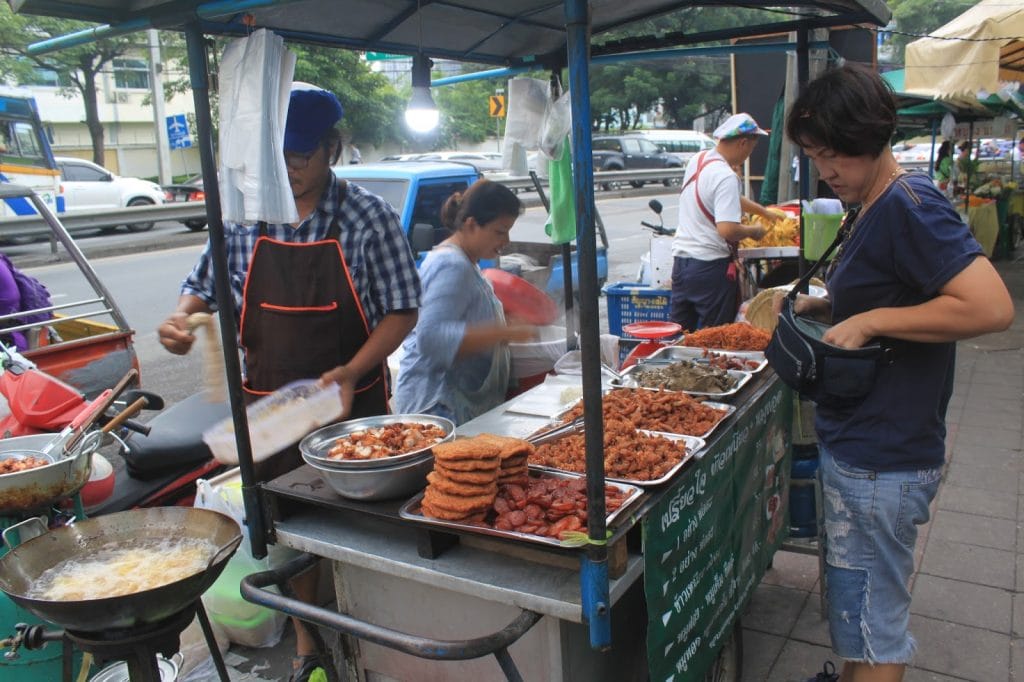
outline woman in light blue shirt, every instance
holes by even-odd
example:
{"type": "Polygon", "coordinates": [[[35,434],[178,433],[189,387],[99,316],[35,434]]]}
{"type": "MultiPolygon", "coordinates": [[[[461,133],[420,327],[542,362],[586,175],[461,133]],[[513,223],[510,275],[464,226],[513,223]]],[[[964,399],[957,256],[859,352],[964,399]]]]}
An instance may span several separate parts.
{"type": "Polygon", "coordinates": [[[398,413],[423,413],[446,417],[459,425],[500,404],[504,399],[509,384],[510,366],[508,342],[522,342],[533,338],[536,332],[533,326],[506,323],[501,305],[488,281],[482,276],[478,264],[481,259],[495,259],[509,242],[509,232],[522,210],[522,204],[512,191],[500,184],[481,179],[467,189],[448,198],[441,210],[441,220],[453,234],[429,253],[420,268],[422,295],[418,323],[403,345],[404,355],[401,361],[394,396],[395,407],[398,413]]]}

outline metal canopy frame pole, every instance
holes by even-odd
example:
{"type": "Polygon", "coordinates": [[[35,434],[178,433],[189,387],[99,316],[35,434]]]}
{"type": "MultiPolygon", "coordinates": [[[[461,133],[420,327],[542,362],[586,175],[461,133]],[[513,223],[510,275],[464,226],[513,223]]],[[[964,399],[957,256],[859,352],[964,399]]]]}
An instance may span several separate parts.
{"type": "MultiPolygon", "coordinates": [[[[797,88],[798,96],[803,92],[809,80],[809,31],[806,25],[800,25],[797,30],[797,88]]],[[[800,216],[800,245],[806,244],[805,221],[803,207],[809,198],[810,186],[810,176],[808,160],[801,147],[799,155],[799,187],[798,191],[801,209],[800,216]]],[[[806,270],[806,264],[802,254],[797,258],[798,266],[798,276],[802,278],[806,270]]]]}
{"type": "Polygon", "coordinates": [[[242,386],[235,319],[235,306],[229,278],[216,163],[213,147],[213,129],[209,98],[209,72],[204,38],[199,25],[193,22],[185,26],[185,33],[191,85],[193,91],[202,174],[206,190],[206,207],[211,255],[215,279],[216,297],[229,398],[233,420],[239,463],[245,512],[252,552],[255,558],[262,558],[267,555],[266,528],[262,508],[259,501],[242,386]]]}
{"type": "Polygon", "coordinates": [[[580,295],[580,343],[582,354],[582,376],[584,411],[588,509],[588,532],[591,542],[581,560],[581,595],[583,615],[589,626],[591,648],[601,650],[611,647],[610,593],[609,588],[606,540],[604,456],[600,357],[596,235],[594,227],[594,193],[592,151],[590,135],[591,113],[589,99],[590,13],[587,0],[565,0],[569,85],[572,96],[572,146],[577,227],[577,242],[580,295]]]}

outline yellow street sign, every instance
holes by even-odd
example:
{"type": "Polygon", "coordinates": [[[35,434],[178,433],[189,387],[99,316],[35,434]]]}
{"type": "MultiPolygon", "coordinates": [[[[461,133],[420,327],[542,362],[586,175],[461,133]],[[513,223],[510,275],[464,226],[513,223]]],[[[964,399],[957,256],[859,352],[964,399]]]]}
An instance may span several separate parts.
{"type": "Polygon", "coordinates": [[[489,97],[489,113],[491,117],[505,117],[506,113],[505,106],[505,99],[504,95],[493,95],[489,97]]]}

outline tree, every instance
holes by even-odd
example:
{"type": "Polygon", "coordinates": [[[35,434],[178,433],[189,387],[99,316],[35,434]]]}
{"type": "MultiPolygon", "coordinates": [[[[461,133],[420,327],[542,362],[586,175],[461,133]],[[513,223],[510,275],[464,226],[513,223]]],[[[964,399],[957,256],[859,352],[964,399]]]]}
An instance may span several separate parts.
{"type": "MultiPolygon", "coordinates": [[[[496,134],[504,121],[490,117],[489,110],[489,97],[495,94],[497,88],[505,89],[507,81],[503,79],[498,81],[489,79],[464,82],[442,87],[432,88],[432,94],[441,114],[441,126],[436,143],[445,147],[457,149],[460,143],[472,143],[477,144],[485,141],[492,133],[496,134]]],[[[467,65],[462,69],[464,73],[480,70],[467,65]]]]}
{"type": "Polygon", "coordinates": [[[899,32],[893,35],[892,42],[895,53],[902,63],[906,45],[942,26],[977,4],[976,0],[888,0],[899,32]],[[908,36],[903,33],[913,34],[908,36]]]}
{"type": "Polygon", "coordinates": [[[378,146],[386,139],[395,135],[404,110],[405,100],[391,84],[385,75],[373,72],[357,52],[350,50],[293,44],[288,46],[297,56],[294,80],[308,82],[335,93],[343,105],[345,112],[340,125],[345,138],[378,146]]]}
{"type": "Polygon", "coordinates": [[[25,81],[34,68],[56,72],[61,83],[70,83],[66,90],[75,90],[82,96],[85,108],[85,121],[91,137],[94,163],[104,164],[104,128],[99,118],[97,88],[97,76],[115,60],[135,47],[137,36],[124,36],[102,40],[48,54],[37,56],[28,54],[28,44],[94,27],[89,23],[70,20],[14,14],[5,3],[0,3],[0,72],[12,75],[16,80],[25,81]]]}

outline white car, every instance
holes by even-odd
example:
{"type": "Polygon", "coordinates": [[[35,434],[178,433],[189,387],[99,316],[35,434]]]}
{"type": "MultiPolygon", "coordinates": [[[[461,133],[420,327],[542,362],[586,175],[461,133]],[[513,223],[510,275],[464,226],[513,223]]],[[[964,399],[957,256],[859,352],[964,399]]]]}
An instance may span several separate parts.
{"type": "MultiPolygon", "coordinates": [[[[66,212],[92,210],[112,210],[128,207],[163,204],[165,200],[164,191],[158,184],[137,178],[121,177],[91,161],[70,157],[55,157],[60,174],[66,212]]],[[[151,222],[128,224],[127,228],[133,232],[148,231],[155,224],[151,222]]],[[[109,231],[116,229],[115,225],[102,230],[109,231]]]]}

